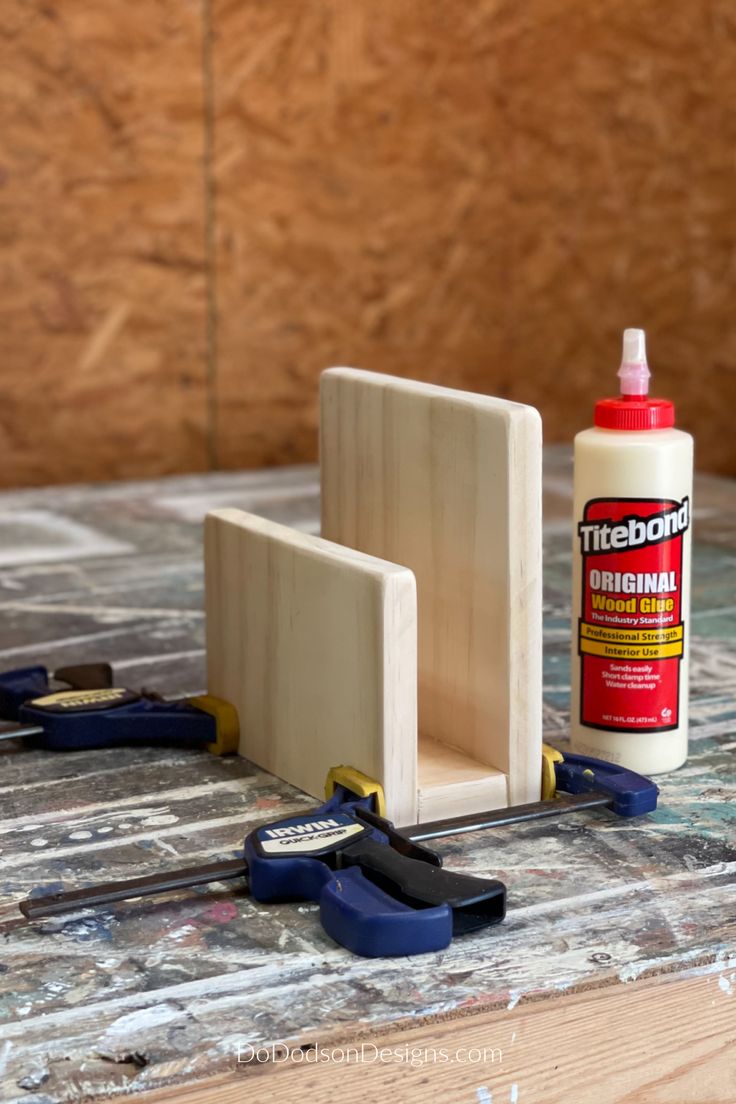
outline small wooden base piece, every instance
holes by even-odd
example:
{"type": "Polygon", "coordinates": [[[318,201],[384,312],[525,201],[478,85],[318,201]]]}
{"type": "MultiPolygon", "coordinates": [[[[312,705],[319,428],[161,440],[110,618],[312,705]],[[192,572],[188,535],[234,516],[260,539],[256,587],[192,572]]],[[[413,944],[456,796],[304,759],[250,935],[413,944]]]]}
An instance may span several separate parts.
{"type": "Polygon", "coordinates": [[[417,823],[451,817],[461,813],[506,807],[509,803],[507,777],[503,771],[488,766],[449,745],[420,734],[418,744],[417,823]]]}

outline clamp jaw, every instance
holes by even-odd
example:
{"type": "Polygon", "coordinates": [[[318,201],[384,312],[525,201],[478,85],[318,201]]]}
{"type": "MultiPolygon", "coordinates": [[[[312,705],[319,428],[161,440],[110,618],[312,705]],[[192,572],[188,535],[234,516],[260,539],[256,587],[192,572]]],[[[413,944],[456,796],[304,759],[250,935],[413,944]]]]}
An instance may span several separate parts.
{"type": "Polygon", "coordinates": [[[562,752],[544,743],[542,769],[542,800],[551,800],[560,792],[573,794],[590,793],[599,793],[610,797],[610,809],[619,816],[628,817],[640,816],[656,809],[659,790],[652,780],[612,763],[598,759],[566,752],[562,752]]]}

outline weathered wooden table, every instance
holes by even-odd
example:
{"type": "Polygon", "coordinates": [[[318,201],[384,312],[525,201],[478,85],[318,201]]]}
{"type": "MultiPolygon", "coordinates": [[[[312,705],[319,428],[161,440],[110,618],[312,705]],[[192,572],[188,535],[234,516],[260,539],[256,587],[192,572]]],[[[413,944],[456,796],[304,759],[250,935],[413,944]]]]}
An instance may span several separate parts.
{"type": "MultiPolygon", "coordinates": [[[[693,609],[691,757],[683,770],[661,780],[661,808],[634,825],[600,812],[469,836],[440,845],[449,865],[472,873],[494,872],[508,882],[510,912],[505,926],[459,940],[445,953],[400,960],[358,960],[322,933],[314,905],[259,906],[227,886],[128,903],[18,928],[14,903],[27,894],[234,855],[250,825],[309,806],[310,800],[243,761],[161,749],[115,750],[59,755],[0,744],[2,920],[8,922],[0,944],[0,1077],[2,1101],[44,1104],[149,1091],[146,1100],[271,1101],[359,1099],[527,1104],[663,1104],[733,1104],[736,1099],[736,891],[736,491],[731,483],[703,477],[697,482],[693,609]],[[266,1061],[249,1060],[258,1046],[274,1048],[266,1061]]],[[[0,668],[108,658],[124,682],[172,693],[201,689],[204,669],[200,522],[210,506],[236,505],[316,531],[319,489],[315,470],[304,468],[111,486],[50,489],[0,495],[0,668]]],[[[545,727],[547,739],[565,744],[569,693],[570,460],[567,451],[551,450],[546,479],[545,727]]]]}

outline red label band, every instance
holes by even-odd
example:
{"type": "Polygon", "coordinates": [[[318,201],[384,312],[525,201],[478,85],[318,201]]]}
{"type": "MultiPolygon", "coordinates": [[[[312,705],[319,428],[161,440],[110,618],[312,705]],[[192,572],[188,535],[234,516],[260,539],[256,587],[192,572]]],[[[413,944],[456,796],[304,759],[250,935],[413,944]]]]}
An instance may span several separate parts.
{"type": "Polygon", "coordinates": [[[656,499],[595,499],[588,502],[577,530],[582,560],[582,613],[578,626],[578,651],[581,667],[580,722],[589,727],[627,732],[667,731],[678,727],[680,675],[684,646],[684,625],[682,619],[682,578],[683,544],[690,521],[689,499],[679,501],[656,499]]]}

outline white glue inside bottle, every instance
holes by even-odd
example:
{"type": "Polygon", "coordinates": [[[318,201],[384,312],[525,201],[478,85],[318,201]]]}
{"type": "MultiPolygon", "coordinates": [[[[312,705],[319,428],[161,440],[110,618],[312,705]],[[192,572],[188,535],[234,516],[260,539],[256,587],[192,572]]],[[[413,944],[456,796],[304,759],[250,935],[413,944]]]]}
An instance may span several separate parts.
{"type": "Polygon", "coordinates": [[[595,406],[594,427],[577,434],[574,449],[574,496],[571,742],[574,751],[606,759],[646,775],[673,770],[687,759],[689,616],[693,453],[693,437],[675,428],[673,403],[648,397],[649,377],[644,330],[627,328],[624,335],[619,397],[600,400],[595,406]]]}

